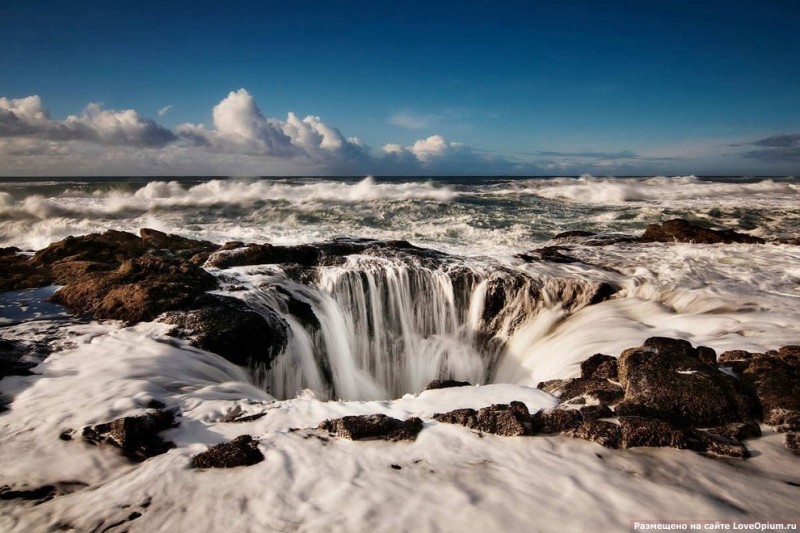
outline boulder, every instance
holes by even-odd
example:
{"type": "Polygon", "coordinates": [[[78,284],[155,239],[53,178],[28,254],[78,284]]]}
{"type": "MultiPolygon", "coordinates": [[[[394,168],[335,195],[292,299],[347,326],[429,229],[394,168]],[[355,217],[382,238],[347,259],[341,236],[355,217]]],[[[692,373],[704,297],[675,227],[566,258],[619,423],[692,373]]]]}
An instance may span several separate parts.
{"type": "Polygon", "coordinates": [[[433,416],[434,420],[441,422],[459,424],[478,431],[505,436],[520,436],[532,434],[530,413],[523,402],[513,401],[509,404],[495,404],[476,411],[472,409],[460,409],[445,413],[440,413],[433,416]]]}
{"type": "Polygon", "coordinates": [[[687,430],[687,442],[690,449],[715,456],[727,458],[746,459],[750,457],[750,451],[737,439],[711,433],[703,430],[687,430]]]}
{"type": "Polygon", "coordinates": [[[606,404],[599,404],[597,405],[587,405],[579,408],[579,411],[583,420],[595,420],[603,418],[609,418],[614,416],[613,412],[606,404]]]}
{"type": "Polygon", "coordinates": [[[660,420],[637,417],[619,417],[621,432],[621,443],[624,448],[641,447],[670,447],[684,449],[688,447],[686,436],[682,430],[675,428],[668,423],[660,420]]]}
{"type": "Polygon", "coordinates": [[[598,379],[610,379],[615,380],[618,378],[617,359],[611,356],[598,353],[593,355],[581,362],[580,366],[581,370],[581,377],[587,379],[593,378],[598,379]]]}
{"type": "Polygon", "coordinates": [[[218,444],[199,454],[192,457],[191,462],[191,467],[199,469],[216,468],[230,468],[242,466],[249,466],[263,461],[264,457],[262,453],[258,448],[258,443],[251,435],[242,435],[229,442],[218,444]]]}
{"type": "Polygon", "coordinates": [[[404,421],[381,414],[368,415],[347,416],[337,419],[325,420],[319,424],[318,429],[327,431],[339,437],[355,440],[380,439],[393,441],[402,440],[415,440],[418,434],[423,428],[423,421],[415,416],[404,421]]]}
{"type": "Polygon", "coordinates": [[[619,416],[638,416],[663,420],[677,427],[708,427],[752,419],[757,407],[752,398],[746,395],[737,380],[701,360],[696,350],[687,341],[656,337],[646,340],[642,347],[625,350],[618,360],[619,378],[624,390],[624,399],[614,408],[619,416]]]}
{"type": "Polygon", "coordinates": [[[776,351],[772,351],[762,354],[754,354],[738,369],[741,374],[742,381],[752,389],[760,405],[764,423],[774,426],[779,430],[786,431],[800,431],[800,371],[800,363],[797,352],[794,347],[788,346],[776,351]]]}
{"type": "Polygon", "coordinates": [[[572,409],[553,408],[539,411],[531,417],[532,429],[533,433],[553,434],[572,431],[578,428],[583,421],[581,411],[572,409]]]}
{"type": "Polygon", "coordinates": [[[746,421],[748,422],[733,423],[717,427],[704,429],[707,433],[738,441],[760,437],[763,435],[759,424],[754,421],[746,421]]]}
{"type": "Polygon", "coordinates": [[[621,435],[620,426],[612,422],[597,420],[586,420],[570,433],[572,437],[591,441],[606,447],[614,449],[619,448],[621,443],[621,435]]]}
{"type": "Polygon", "coordinates": [[[623,388],[607,379],[591,378],[576,378],[569,382],[563,387],[560,398],[564,402],[583,396],[594,399],[603,403],[610,404],[618,403],[623,397],[623,388]]]}
{"type": "Polygon", "coordinates": [[[159,432],[166,430],[175,426],[175,414],[168,410],[154,410],[143,415],[120,418],[109,422],[83,428],[82,436],[85,441],[91,444],[108,444],[121,449],[124,455],[136,461],[142,461],[150,457],[164,453],[175,447],[174,443],[166,441],[159,436],[159,432]]]}
{"type": "Polygon", "coordinates": [[[728,243],[745,243],[764,244],[764,240],[758,237],[736,232],[730,229],[722,230],[713,230],[682,219],[674,219],[662,223],[649,225],[640,239],[643,242],[672,242],[709,244],[728,243]]]}

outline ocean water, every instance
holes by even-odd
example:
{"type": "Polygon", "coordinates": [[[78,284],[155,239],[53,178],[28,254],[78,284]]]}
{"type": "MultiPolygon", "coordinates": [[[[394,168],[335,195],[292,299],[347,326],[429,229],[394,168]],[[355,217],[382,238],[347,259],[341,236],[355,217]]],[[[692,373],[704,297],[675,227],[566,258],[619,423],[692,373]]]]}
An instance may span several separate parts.
{"type": "Polygon", "coordinates": [[[136,232],[143,226],[203,240],[296,244],[346,237],[405,240],[450,254],[437,265],[400,257],[350,256],[344,265],[321,267],[314,281],[300,283],[276,264],[208,270],[222,280],[220,292],[244,300],[254,311],[280,313],[289,328],[289,343],[271,364],[242,368],[165,335],[168,328],[157,322],[126,327],[114,322],[72,322],[34,291],[0,296],[0,335],[8,339],[47,343],[55,352],[35,369],[37,376],[4,378],[0,391],[14,398],[10,411],[0,416],[0,485],[31,486],[75,480],[89,488],[34,507],[1,503],[0,529],[26,531],[68,524],[79,530],[102,529],[139,510],[131,531],[206,529],[338,531],[463,530],[548,531],[596,525],[599,530],[624,530],[632,518],[794,519],[800,468],[773,431],[749,446],[755,455],[746,464],[717,462],[684,450],[606,450],[595,444],[558,437],[525,439],[486,437],[430,420],[432,413],[520,399],[533,411],[556,401],[534,387],[542,380],[577,376],[581,360],[597,352],[616,355],[654,335],[678,337],[722,351],[733,349],[760,351],[800,342],[800,246],[773,243],[720,245],[618,242],[604,246],[559,241],[578,262],[566,264],[523,260],[516,255],[548,244],[555,234],[571,230],[638,235],[648,224],[680,217],[773,240],[795,238],[800,234],[800,180],[794,178],[586,177],[470,178],[101,179],[6,179],[0,183],[0,245],[34,250],[67,236],[114,229],[136,232]],[[141,412],[150,398],[181,410],[180,426],[165,434],[178,448],[134,468],[109,451],[57,440],[62,431],[141,412]],[[396,417],[421,416],[427,425],[414,444],[327,442],[309,431],[325,418],[380,412],[396,417]],[[190,455],[246,432],[256,437],[267,460],[242,472],[197,473],[186,468],[190,455]],[[480,386],[421,392],[433,378],[458,378],[480,386]],[[287,297],[305,303],[317,319],[313,325],[294,315],[287,297]],[[609,300],[594,304],[591,297],[601,282],[620,288],[609,300]],[[222,422],[232,411],[268,416],[243,425],[222,422]],[[486,316],[487,299],[499,293],[504,307],[486,316]],[[536,502],[537,522],[531,525],[531,502],[536,502]],[[197,476],[215,476],[213,483],[198,482],[197,476]]]}

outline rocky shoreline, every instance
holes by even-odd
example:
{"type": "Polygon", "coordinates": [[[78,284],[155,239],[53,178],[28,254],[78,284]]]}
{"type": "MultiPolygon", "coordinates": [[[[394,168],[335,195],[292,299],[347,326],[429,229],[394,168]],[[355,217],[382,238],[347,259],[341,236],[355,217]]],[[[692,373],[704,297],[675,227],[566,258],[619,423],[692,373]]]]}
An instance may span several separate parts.
{"type": "MultiPolygon", "coordinates": [[[[404,421],[378,414],[351,416],[323,421],[315,431],[335,437],[353,439],[412,440],[431,423],[458,424],[477,432],[506,436],[563,435],[588,440],[609,448],[668,447],[691,450],[715,457],[745,459],[750,456],[745,441],[761,436],[761,423],[786,434],[786,446],[800,455],[800,346],[790,345],[759,354],[738,350],[716,354],[714,350],[678,339],[652,337],[616,356],[596,354],[582,362],[580,378],[542,382],[539,388],[559,398],[559,406],[531,413],[522,401],[437,413],[429,419],[412,418],[404,421]]],[[[139,236],[117,230],[64,239],[32,254],[9,248],[0,250],[0,265],[6,273],[0,281],[0,292],[57,284],[61,286],[51,300],[78,314],[97,320],[112,319],[131,324],[157,319],[172,326],[171,333],[243,367],[257,359],[268,364],[287,342],[287,324],[277,313],[272,316],[254,312],[240,299],[208,292],[221,289],[234,290],[207,270],[250,265],[281,264],[296,280],[314,280],[316,267],[342,264],[351,253],[438,263],[448,259],[444,253],[412,246],[409,242],[344,239],[308,245],[280,246],[234,242],[221,245],[143,229],[139,236]]],[[[764,240],[728,230],[711,230],[678,219],[649,227],[641,236],[604,236],[578,232],[556,235],[551,245],[518,256],[525,261],[575,262],[568,251],[568,244],[599,246],[612,243],[687,242],[709,244],[739,243],[765,245],[764,240]]],[[[174,444],[159,437],[161,432],[180,423],[180,413],[154,402],[146,415],[120,418],[79,430],[82,442],[113,446],[137,462],[168,451],[174,444]]],[[[193,457],[194,468],[230,467],[255,464],[263,459],[256,437],[245,435],[193,457]]],[[[0,339],[0,377],[30,374],[32,365],[23,362],[24,345],[0,339]]],[[[504,308],[500,291],[488,292],[485,320],[504,308]]],[[[590,302],[597,303],[613,296],[618,288],[610,283],[598,283],[590,302]]],[[[295,315],[317,320],[303,302],[286,300],[295,315]]],[[[26,498],[25,493],[6,487],[0,490],[1,499],[26,498]]],[[[437,380],[430,389],[464,386],[468,383],[437,380]]],[[[79,431],[70,429],[61,434],[62,440],[74,440],[79,431]]],[[[246,422],[260,414],[231,418],[228,422],[246,422]]],[[[453,270],[454,281],[468,274],[453,270]]]]}

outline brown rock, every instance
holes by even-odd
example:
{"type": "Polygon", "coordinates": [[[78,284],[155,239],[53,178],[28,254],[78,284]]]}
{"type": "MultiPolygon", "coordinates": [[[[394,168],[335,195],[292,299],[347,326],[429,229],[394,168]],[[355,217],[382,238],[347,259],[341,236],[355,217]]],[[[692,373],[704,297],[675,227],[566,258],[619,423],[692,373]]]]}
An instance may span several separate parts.
{"type": "Polygon", "coordinates": [[[706,228],[682,219],[674,219],[658,224],[652,224],[647,227],[641,238],[641,242],[676,242],[709,244],[728,243],[750,243],[763,244],[765,240],[750,235],[739,233],[729,229],[725,230],[715,230],[706,228]]]}
{"type": "Polygon", "coordinates": [[[603,418],[609,418],[615,415],[613,412],[606,404],[600,404],[598,405],[592,405],[581,407],[579,411],[583,420],[595,420],[603,418]]]}
{"type": "Polygon", "coordinates": [[[415,440],[418,434],[423,428],[422,420],[414,416],[404,421],[392,418],[382,414],[347,416],[337,419],[326,420],[320,423],[318,428],[334,434],[339,437],[347,438],[353,440],[379,439],[396,441],[397,440],[415,440]]]}
{"type": "Polygon", "coordinates": [[[620,426],[612,422],[597,420],[588,420],[581,423],[571,434],[573,437],[591,441],[606,447],[614,449],[619,448],[621,443],[621,435],[620,426]]]}
{"type": "Polygon", "coordinates": [[[607,404],[612,404],[616,403],[622,399],[624,394],[622,387],[606,379],[590,378],[576,378],[566,384],[560,396],[562,402],[568,401],[581,396],[586,396],[607,404]]]}
{"type": "Polygon", "coordinates": [[[575,430],[584,421],[579,410],[554,408],[539,411],[531,417],[532,429],[534,433],[554,434],[564,432],[575,430]]]}
{"type": "Polygon", "coordinates": [[[739,441],[762,436],[762,433],[759,424],[754,421],[746,421],[748,422],[737,423],[733,423],[722,426],[711,428],[704,430],[708,433],[734,440],[739,441]]]}
{"type": "Polygon", "coordinates": [[[619,417],[622,446],[626,448],[649,446],[647,447],[670,447],[683,449],[688,447],[685,433],[666,422],[659,420],[636,417],[619,417]]]}
{"type": "Polygon", "coordinates": [[[531,418],[527,408],[524,403],[515,401],[508,404],[497,404],[477,410],[471,409],[460,409],[445,413],[434,414],[433,419],[440,422],[458,424],[478,431],[505,436],[520,436],[532,434],[531,425],[531,418]]]}
{"type": "Polygon", "coordinates": [[[230,468],[242,466],[249,466],[263,461],[264,457],[262,453],[258,448],[258,443],[251,435],[241,435],[230,442],[218,444],[199,454],[192,457],[191,464],[192,468],[204,469],[209,468],[230,468]]]}
{"type": "Polygon", "coordinates": [[[731,458],[746,459],[750,457],[750,453],[744,445],[736,439],[715,434],[702,430],[687,430],[687,441],[690,448],[696,451],[710,454],[717,456],[731,458]]]}
{"type": "Polygon", "coordinates": [[[617,359],[611,356],[597,353],[593,355],[582,362],[581,363],[581,378],[611,379],[615,381],[618,377],[617,359]]]}

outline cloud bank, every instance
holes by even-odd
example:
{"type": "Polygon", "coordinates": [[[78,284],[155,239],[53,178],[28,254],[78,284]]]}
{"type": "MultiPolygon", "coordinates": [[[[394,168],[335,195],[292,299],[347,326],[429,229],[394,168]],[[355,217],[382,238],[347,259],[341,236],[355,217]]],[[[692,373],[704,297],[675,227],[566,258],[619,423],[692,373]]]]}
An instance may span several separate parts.
{"type": "MultiPolygon", "coordinates": [[[[393,175],[531,175],[597,173],[641,174],[670,172],[683,173],[692,158],[678,150],[675,156],[667,150],[640,152],[625,150],[528,151],[524,152],[481,150],[435,134],[406,143],[387,142],[375,150],[356,137],[346,136],[316,115],[300,116],[290,111],[283,119],[266,117],[248,90],[241,89],[231,92],[212,108],[212,124],[184,123],[170,129],[132,109],[110,110],[91,102],[79,113],[60,120],[53,119],[37,95],[20,98],[0,97],[0,174],[7,175],[304,175],[357,175],[362,174],[393,175]]],[[[800,134],[771,136],[751,143],[724,146],[739,146],[738,152],[729,156],[730,161],[757,161],[761,164],[790,165],[800,161],[800,134]]],[[[430,116],[395,115],[393,123],[406,129],[423,129],[436,121],[430,116]]],[[[172,105],[158,109],[159,118],[169,112],[172,105]]],[[[704,168],[690,167],[691,172],[702,173],[704,168]]],[[[728,156],[717,152],[714,157],[728,156]]]]}

